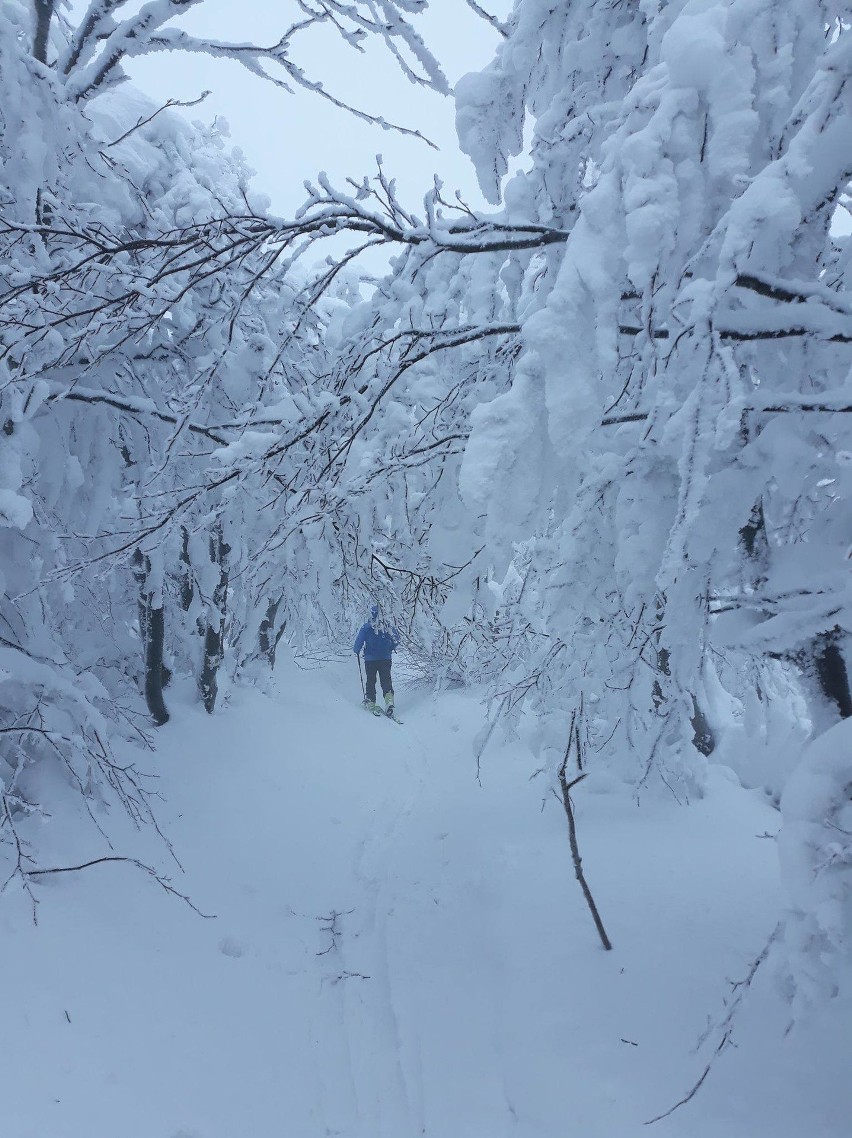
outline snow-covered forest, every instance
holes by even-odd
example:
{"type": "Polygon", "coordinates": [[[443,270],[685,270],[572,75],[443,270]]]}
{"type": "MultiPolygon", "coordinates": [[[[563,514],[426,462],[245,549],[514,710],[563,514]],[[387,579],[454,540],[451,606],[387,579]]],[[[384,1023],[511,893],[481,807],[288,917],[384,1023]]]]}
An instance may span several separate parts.
{"type": "MultiPolygon", "coordinates": [[[[271,46],[204,39],[183,23],[206,0],[0,0],[0,874],[4,937],[43,919],[84,862],[126,858],[120,908],[139,870],[204,909],[190,875],[169,877],[182,853],[156,764],[198,709],[224,724],[243,714],[250,735],[260,692],[283,697],[280,731],[312,749],[312,728],[286,700],[287,689],[347,661],[353,704],[361,702],[350,647],[373,602],[401,632],[399,703],[472,697],[479,711],[452,777],[486,794],[490,764],[509,765],[520,812],[531,792],[562,827],[564,865],[592,948],[620,947],[604,912],[596,913],[591,839],[603,858],[621,831],[598,804],[590,839],[583,812],[598,792],[636,807],[636,841],[657,841],[662,809],[682,841],[725,771],[724,811],[748,799],[778,823],[752,854],[783,887],[760,934],[731,932],[743,962],[713,1041],[719,1063],[763,973],[785,1009],[778,1040],[807,1033],[816,1067],[851,1065],[852,957],[852,700],[846,658],[852,621],[852,295],[849,288],[852,197],[852,5],[811,0],[516,0],[507,17],[465,0],[494,40],[493,62],[451,85],[417,24],[429,0],[294,0],[280,4],[280,40],[271,46]],[[408,80],[454,101],[459,144],[475,168],[486,209],[435,181],[418,201],[400,200],[391,163],[370,158],[341,185],[318,173],[293,216],[276,216],[233,142],[197,108],[155,101],[126,78],[131,61],[155,53],[200,53],[235,60],[264,83],[303,90],[387,131],[429,136],[429,125],[360,105],[356,74],[363,47],[383,52],[408,80]],[[304,36],[325,35],[351,48],[354,78],[311,73],[299,56],[304,36]],[[142,856],[134,832],[154,837],[142,856]]],[[[435,1130],[392,1111],[360,1129],[345,1120],[280,1133],[402,1138],[435,1130]]],[[[763,1138],[735,1116],[706,1130],[674,1113],[666,1135],[763,1138]]],[[[797,1122],[828,1138],[849,1133],[848,1085],[823,1115],[797,1122]]],[[[231,784],[235,812],[251,830],[252,778],[231,784]]],[[[685,1095],[699,1112],[702,1093],[685,1074],[657,1113],[685,1095]]],[[[503,1134],[483,1115],[442,1138],[503,1134]]],[[[557,1137],[515,1110],[515,1134],[557,1137]]],[[[185,783],[182,810],[193,813],[193,783],[185,783]]],[[[192,760],[203,801],[204,763],[192,760]]],[[[673,864],[657,863],[660,890],[673,864]]],[[[720,891],[735,878],[719,864],[720,891]]]]}

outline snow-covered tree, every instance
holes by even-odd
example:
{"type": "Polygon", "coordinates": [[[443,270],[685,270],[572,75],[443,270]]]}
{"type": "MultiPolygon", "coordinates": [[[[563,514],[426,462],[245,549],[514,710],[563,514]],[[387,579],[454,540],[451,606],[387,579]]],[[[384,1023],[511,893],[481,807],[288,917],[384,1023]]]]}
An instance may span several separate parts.
{"type": "MultiPolygon", "coordinates": [[[[293,224],[303,236],[344,228],[405,247],[386,292],[398,309],[390,315],[380,288],[362,325],[374,333],[370,373],[396,385],[417,348],[465,374],[463,342],[506,345],[502,376],[477,390],[475,368],[467,394],[460,485],[486,572],[523,577],[505,591],[530,635],[517,643],[501,711],[529,712],[552,771],[605,764],[640,786],[657,780],[679,797],[701,791],[704,756],[729,729],[730,712],[760,740],[798,687],[813,737],[852,712],[844,652],[849,627],[846,511],[849,325],[845,238],[835,230],[847,187],[849,48],[845,6],[804,3],[783,8],[740,2],[561,6],[518,0],[493,65],[457,86],[459,134],[497,211],[481,218],[430,193],[420,218],[397,202],[384,177],[344,193],[322,183],[293,224]],[[485,298],[462,308],[452,298],[471,258],[489,264],[485,298]],[[720,680],[729,687],[728,717],[721,716],[720,680]],[[523,152],[526,167],[509,178],[509,162],[523,152]]],[[[847,850],[835,828],[852,778],[834,777],[825,840],[847,850]]],[[[271,238],[290,243],[293,230],[282,226],[271,238]]]]}
{"type": "Polygon", "coordinates": [[[25,884],[33,860],[17,828],[22,815],[38,809],[42,759],[57,760],[87,801],[118,799],[139,823],[151,819],[145,778],[111,759],[110,737],[116,730],[140,735],[139,692],[157,724],[169,718],[163,690],[175,668],[195,674],[206,708],[214,709],[226,647],[231,672],[273,657],[285,622],[311,598],[310,565],[328,562],[329,533],[301,534],[300,564],[275,541],[287,524],[299,532],[307,503],[296,487],[329,414],[331,368],[322,363],[324,314],[314,311],[310,282],[286,272],[291,259],[265,241],[267,204],[251,192],[243,162],[227,150],[221,128],[191,125],[126,86],[123,63],[141,53],[168,50],[203,51],[232,58],[281,86],[298,84],[341,103],[294,63],[293,46],[308,28],[323,27],[358,49],[367,35],[383,40],[412,80],[444,90],[445,82],[408,21],[424,4],[314,2],[294,6],[295,19],[272,48],[212,43],[184,33],[171,22],[200,1],[94,0],[73,24],[64,4],[11,0],[0,7],[0,260],[4,284],[0,298],[0,520],[3,526],[0,668],[2,827],[14,853],[13,870],[25,884]]]}
{"type": "MultiPolygon", "coordinates": [[[[461,138],[476,161],[483,187],[513,223],[545,222],[571,230],[537,285],[545,301],[522,322],[523,349],[511,390],[482,410],[464,462],[468,496],[488,512],[493,556],[512,557],[512,541],[536,535],[536,587],[526,593],[562,653],[547,653],[539,723],[555,764],[566,754],[565,720],[585,719],[587,734],[567,741],[573,761],[626,761],[638,781],[657,773],[674,789],[700,785],[701,705],[715,655],[738,697],[766,699],[778,664],[803,685],[813,735],[852,713],[844,651],[849,624],[847,468],[851,329],[846,274],[848,239],[834,233],[848,183],[849,51],[846,5],[710,3],[571,5],[570,9],[521,0],[492,67],[459,86],[461,138]],[[505,182],[508,157],[521,151],[526,115],[534,119],[528,169],[505,182]]],[[[835,752],[831,789],[819,781],[825,847],[835,852],[812,871],[828,875],[848,853],[848,836],[836,822],[852,784],[852,767],[835,752]]],[[[801,797],[813,798],[803,771],[826,756],[818,747],[785,792],[785,813],[797,819],[801,797]]],[[[849,956],[841,916],[833,911],[826,937],[835,954],[849,956]]]]}
{"type": "MultiPolygon", "coordinates": [[[[848,6],[808,0],[780,7],[771,0],[681,0],[666,4],[517,0],[491,65],[456,88],[458,132],[494,211],[482,216],[433,187],[418,213],[402,204],[385,172],[339,189],[320,178],[295,218],[269,217],[211,136],[150,177],[137,167],[136,147],[181,148],[173,119],[123,114],[109,135],[106,109],[123,60],[144,50],[238,50],[197,41],[167,25],[185,4],[94,5],[78,28],[63,31],[50,5],[6,4],[11,119],[23,91],[50,125],[29,150],[5,147],[2,227],[9,287],[1,297],[6,438],[2,505],[15,541],[14,621],[27,611],[16,645],[67,645],[42,584],[79,581],[79,568],[128,563],[121,580],[86,573],[95,620],[111,592],[140,617],[119,627],[154,647],[146,672],[156,688],[168,663],[156,651],[170,590],[185,618],[172,650],[189,658],[203,640],[202,692],[211,704],[226,640],[243,663],[272,651],[286,613],[337,635],[346,608],[377,592],[412,615],[405,631],[421,658],[450,653],[456,672],[490,670],[498,717],[526,725],[554,780],[603,766],[638,786],[660,785],[681,799],[701,792],[706,755],[736,729],[766,740],[799,705],[811,746],[782,758],[792,778],[756,776],[783,797],[794,898],[795,971],[821,993],[848,982],[847,807],[852,770],[840,746],[852,707],[844,653],[849,629],[849,242],[836,222],[846,202],[850,134],[848,6]],[[42,421],[59,434],[56,449],[105,474],[90,486],[70,462],[53,498],[32,489],[42,421]],[[353,273],[360,251],[379,247],[396,252],[387,279],[364,284],[353,273]],[[305,253],[346,231],[358,242],[313,272],[305,253]],[[94,125],[98,157],[80,142],[80,115],[94,125]],[[807,971],[818,953],[828,972],[807,971]]],[[[377,33],[437,90],[444,81],[406,19],[425,4],[307,2],[302,11],[356,43],[377,33]]],[[[246,67],[288,77],[295,23],[275,49],[236,51],[246,67]]],[[[32,684],[12,706],[18,719],[32,713],[32,684]]]]}

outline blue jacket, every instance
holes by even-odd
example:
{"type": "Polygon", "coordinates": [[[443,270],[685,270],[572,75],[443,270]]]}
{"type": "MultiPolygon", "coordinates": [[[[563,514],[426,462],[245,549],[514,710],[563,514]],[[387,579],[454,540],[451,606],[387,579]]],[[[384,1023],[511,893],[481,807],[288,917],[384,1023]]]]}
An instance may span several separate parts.
{"type": "Polygon", "coordinates": [[[400,640],[398,632],[394,627],[387,631],[377,630],[369,620],[360,628],[353,646],[353,650],[357,655],[363,647],[365,661],[390,659],[393,651],[398,645],[400,640]]]}

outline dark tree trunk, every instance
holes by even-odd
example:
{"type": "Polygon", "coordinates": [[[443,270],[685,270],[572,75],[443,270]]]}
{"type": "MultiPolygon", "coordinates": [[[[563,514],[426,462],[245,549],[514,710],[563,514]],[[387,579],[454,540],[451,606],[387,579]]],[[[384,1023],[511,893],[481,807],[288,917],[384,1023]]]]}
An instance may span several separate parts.
{"type": "Polygon", "coordinates": [[[846,663],[839,644],[840,631],[836,629],[832,632],[819,637],[815,640],[812,648],[814,671],[822,694],[829,703],[834,705],[842,719],[852,717],[852,697],[846,663]]]}
{"type": "Polygon", "coordinates": [[[259,628],[259,648],[261,656],[265,658],[269,664],[270,670],[274,670],[277,648],[285,629],[284,623],[276,630],[276,620],[282,597],[274,601],[268,601],[266,614],[259,628]]]}
{"type": "Polygon", "coordinates": [[[739,530],[740,538],[744,551],[751,562],[760,562],[761,569],[765,569],[765,563],[768,552],[768,544],[762,500],[758,500],[753,507],[748,523],[739,530]]]}
{"type": "Polygon", "coordinates": [[[691,724],[694,732],[693,744],[698,751],[705,756],[711,755],[715,749],[715,734],[704,711],[700,706],[695,696],[693,696],[693,715],[691,719],[691,724]]]}
{"type": "Polygon", "coordinates": [[[34,0],[35,18],[35,29],[33,43],[33,56],[39,63],[47,64],[47,54],[50,28],[55,6],[55,0],[34,0]]]}
{"type": "Polygon", "coordinates": [[[745,554],[750,570],[749,586],[755,590],[761,589],[767,580],[769,555],[769,547],[762,498],[753,506],[748,523],[740,529],[739,533],[741,546],[745,554]]]}
{"type": "Polygon", "coordinates": [[[188,612],[192,605],[194,594],[194,583],[189,547],[189,535],[185,526],[182,530],[182,547],[180,556],[181,566],[180,593],[181,605],[184,612],[188,612]]]}
{"type": "Polygon", "coordinates": [[[214,591],[206,628],[204,642],[204,655],[199,687],[205,710],[212,715],[218,694],[218,671],[222,661],[228,585],[229,576],[227,559],[231,549],[224,541],[221,525],[217,525],[210,541],[210,558],[219,568],[219,581],[214,591]]]}
{"type": "MultiPolygon", "coordinates": [[[[657,612],[657,629],[655,633],[656,653],[656,659],[658,671],[664,677],[670,677],[669,649],[659,647],[664,615],[664,608],[660,606],[657,612]]],[[[652,691],[652,698],[655,711],[659,711],[665,700],[665,696],[661,682],[655,678],[652,691]]]]}
{"type": "MultiPolygon", "coordinates": [[[[845,660],[839,643],[841,636],[839,628],[815,638],[808,646],[789,657],[800,667],[811,684],[831,708],[835,709],[841,718],[852,718],[852,697],[845,660]]],[[[762,502],[758,502],[753,509],[749,523],[740,530],[742,546],[754,570],[750,584],[756,591],[765,584],[768,574],[769,545],[765,525],[762,502]]]]}
{"type": "Polygon", "coordinates": [[[164,633],[164,612],[162,606],[154,607],[152,590],[149,583],[150,560],[138,549],[134,555],[134,574],[139,587],[139,598],[138,603],[140,635],[142,639],[144,660],[144,689],[147,707],[156,725],[162,726],[170,719],[163,696],[163,688],[170,678],[170,673],[163,663],[164,633]]]}
{"type": "Polygon", "coordinates": [[[841,645],[843,635],[839,627],[814,638],[799,650],[779,657],[792,662],[800,669],[808,699],[811,714],[813,734],[820,734],[838,720],[852,717],[852,699],[847,668],[841,645]]]}
{"type": "MultiPolygon", "coordinates": [[[[744,553],[750,573],[748,584],[752,589],[757,590],[763,587],[768,577],[770,549],[762,496],[752,506],[749,520],[739,531],[740,545],[744,553]]],[[[740,428],[740,442],[743,449],[747,447],[759,430],[751,421],[750,413],[746,412],[742,416],[740,428]]]]}
{"type": "MultiPolygon", "coordinates": [[[[852,717],[852,697],[846,665],[840,645],[841,634],[838,628],[815,638],[809,646],[792,655],[792,659],[802,670],[806,678],[828,706],[843,718],[852,717]]],[[[770,550],[762,499],[754,504],[748,523],[740,529],[741,545],[752,570],[749,585],[756,591],[764,586],[768,577],[770,550]]],[[[745,442],[749,436],[744,432],[745,442]]]]}
{"type": "MultiPolygon", "coordinates": [[[[47,64],[50,28],[57,0],[33,0],[35,19],[32,52],[34,59],[43,65],[47,64]]],[[[48,200],[45,199],[43,188],[39,187],[36,192],[35,215],[36,224],[40,226],[45,225],[50,225],[53,214],[53,210],[48,200]]]]}
{"type": "MultiPolygon", "coordinates": [[[[690,720],[693,731],[692,745],[704,756],[709,756],[715,749],[715,735],[704,711],[699,704],[697,697],[693,693],[692,698],[693,713],[690,720]]],[[[663,676],[670,677],[670,659],[669,650],[665,648],[657,648],[657,662],[659,671],[663,676]]],[[[659,712],[665,701],[665,696],[662,685],[659,680],[655,680],[653,685],[652,696],[655,711],[659,712]]],[[[658,615],[658,619],[662,622],[663,614],[662,609],[658,615]]]]}
{"type": "Polygon", "coordinates": [[[164,684],[167,680],[167,673],[163,663],[164,627],[164,610],[161,608],[149,609],[145,661],[145,693],[147,705],[157,725],[164,725],[170,718],[164,701],[163,690],[164,684]]]}

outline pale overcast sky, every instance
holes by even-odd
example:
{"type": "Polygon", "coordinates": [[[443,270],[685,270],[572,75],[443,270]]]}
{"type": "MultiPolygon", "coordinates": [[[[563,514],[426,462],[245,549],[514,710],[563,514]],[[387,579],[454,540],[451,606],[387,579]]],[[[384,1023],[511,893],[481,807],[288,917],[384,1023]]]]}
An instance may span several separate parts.
{"type": "MultiPolygon", "coordinates": [[[[482,204],[471,166],[456,145],[453,102],[412,85],[397,70],[385,51],[375,46],[367,56],[358,55],[324,31],[306,36],[294,58],[313,79],[321,80],[331,93],[403,125],[420,129],[442,147],[438,153],[419,141],[371,127],[302,90],[291,96],[253,76],[236,64],[199,55],[164,54],[135,61],[129,70],[135,82],[154,99],[191,99],[207,88],[213,92],[201,106],[185,113],[207,121],[220,114],[230,122],[232,144],[241,148],[257,174],[254,187],[269,196],[275,212],[289,212],[304,200],[303,181],[324,169],[338,185],[348,173],[356,176],[375,171],[374,154],[382,153],[388,171],[396,175],[402,196],[417,208],[437,171],[451,194],[458,187],[472,204],[482,204]]],[[[460,0],[431,0],[429,13],[413,21],[442,64],[451,84],[467,71],[478,70],[490,60],[499,37],[460,0]]],[[[220,40],[273,44],[298,12],[288,0],[207,0],[177,23],[188,30],[220,40]]],[[[504,16],[511,7],[511,0],[484,0],[493,13],[504,16]]]]}

